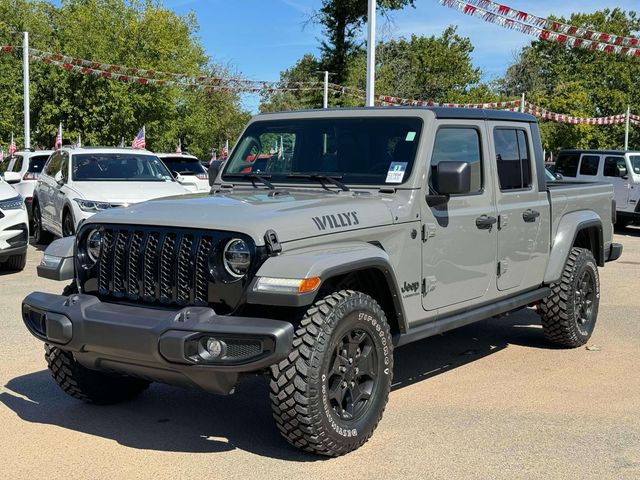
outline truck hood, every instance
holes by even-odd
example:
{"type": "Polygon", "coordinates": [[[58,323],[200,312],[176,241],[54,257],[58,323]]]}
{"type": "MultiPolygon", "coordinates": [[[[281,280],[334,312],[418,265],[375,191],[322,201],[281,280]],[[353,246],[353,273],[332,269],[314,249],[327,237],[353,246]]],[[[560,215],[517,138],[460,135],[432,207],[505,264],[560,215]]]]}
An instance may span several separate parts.
{"type": "Polygon", "coordinates": [[[90,222],[181,227],[241,232],[251,236],[258,245],[263,245],[265,232],[270,229],[275,230],[281,243],[302,238],[392,224],[393,218],[389,206],[392,200],[378,195],[351,191],[336,193],[322,191],[293,191],[272,196],[265,190],[236,191],[230,193],[204,194],[195,194],[155,200],[124,208],[106,210],[92,217],[90,222]]]}
{"type": "Polygon", "coordinates": [[[73,186],[85,199],[90,200],[121,204],[132,204],[147,201],[155,198],[179,195],[189,192],[177,182],[142,182],[128,181],[122,182],[104,181],[102,182],[78,182],[73,186]]]}

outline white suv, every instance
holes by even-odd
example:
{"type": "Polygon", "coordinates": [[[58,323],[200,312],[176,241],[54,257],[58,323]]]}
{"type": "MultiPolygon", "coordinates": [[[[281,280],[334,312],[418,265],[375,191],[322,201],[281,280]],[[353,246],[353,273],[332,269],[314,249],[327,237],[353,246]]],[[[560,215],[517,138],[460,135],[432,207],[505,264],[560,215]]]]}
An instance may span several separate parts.
{"type": "Polygon", "coordinates": [[[30,220],[32,216],[32,208],[33,192],[39,176],[46,162],[53,151],[49,150],[41,150],[37,151],[27,150],[17,151],[12,157],[5,159],[3,172],[13,172],[20,175],[20,180],[12,186],[24,199],[30,220]]]}
{"type": "Polygon", "coordinates": [[[40,176],[33,194],[33,233],[36,243],[46,243],[52,235],[69,236],[74,235],[78,227],[83,221],[99,211],[115,207],[120,207],[157,198],[184,194],[189,192],[175,181],[171,174],[155,154],[145,150],[97,147],[71,148],[62,149],[51,155],[40,176]]]}
{"type": "Polygon", "coordinates": [[[211,191],[208,179],[208,173],[197,157],[186,153],[158,153],[157,155],[171,172],[178,182],[190,191],[195,193],[211,191]]]}
{"type": "MultiPolygon", "coordinates": [[[[23,270],[26,264],[27,248],[29,232],[28,225],[28,218],[25,204],[21,196],[6,182],[0,177],[0,268],[11,270],[23,270]]],[[[17,182],[19,178],[17,173],[9,172],[5,177],[9,182],[13,183],[17,182]]]]}

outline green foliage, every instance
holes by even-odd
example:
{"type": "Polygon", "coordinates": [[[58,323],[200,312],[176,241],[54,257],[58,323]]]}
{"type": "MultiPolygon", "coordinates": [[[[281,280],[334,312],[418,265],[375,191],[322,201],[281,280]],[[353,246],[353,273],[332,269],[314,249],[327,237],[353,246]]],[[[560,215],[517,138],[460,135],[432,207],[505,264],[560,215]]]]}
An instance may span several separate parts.
{"type": "MultiPolygon", "coordinates": [[[[583,117],[607,116],[625,113],[629,104],[633,112],[640,112],[640,94],[637,80],[640,76],[640,61],[636,58],[579,49],[570,49],[564,46],[535,40],[522,50],[517,60],[508,70],[499,87],[503,94],[513,96],[525,92],[528,100],[552,111],[583,117]]],[[[562,124],[541,121],[543,138],[546,148],[554,152],[562,148],[622,148],[624,140],[624,126],[595,126],[562,124]]],[[[568,20],[559,19],[571,24],[618,35],[632,36],[640,30],[640,21],[635,12],[625,12],[617,8],[612,10],[607,9],[589,14],[573,14],[568,20]]],[[[631,147],[640,148],[640,128],[632,127],[631,147]]]]}
{"type": "MultiPolygon", "coordinates": [[[[208,157],[212,149],[220,147],[227,138],[235,139],[249,116],[241,111],[238,96],[222,92],[206,93],[175,88],[135,85],[67,72],[57,67],[31,62],[31,77],[32,145],[52,146],[58,123],[63,122],[64,143],[73,143],[80,134],[84,144],[118,145],[122,137],[128,145],[142,125],[146,126],[148,148],[157,151],[173,151],[180,137],[184,148],[201,157],[208,157]]],[[[59,8],[40,0],[0,0],[0,44],[21,45],[21,36],[4,33],[12,30],[32,32],[30,47],[108,63],[172,72],[192,74],[223,75],[229,72],[211,63],[197,37],[198,26],[193,15],[180,16],[151,0],[63,0],[59,8]]],[[[0,56],[0,143],[8,141],[11,132],[15,132],[19,144],[22,139],[22,75],[21,54],[0,56]]]]}

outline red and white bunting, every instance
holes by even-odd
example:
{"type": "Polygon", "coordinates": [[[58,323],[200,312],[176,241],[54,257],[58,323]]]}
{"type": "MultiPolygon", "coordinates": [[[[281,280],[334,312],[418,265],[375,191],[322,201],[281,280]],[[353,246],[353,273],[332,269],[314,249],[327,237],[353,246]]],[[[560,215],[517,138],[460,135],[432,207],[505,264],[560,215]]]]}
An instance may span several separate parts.
{"type": "Polygon", "coordinates": [[[571,35],[550,30],[533,24],[529,24],[516,18],[507,17],[461,0],[439,0],[439,3],[444,6],[455,9],[463,13],[480,19],[486,22],[491,23],[529,35],[533,36],[543,41],[565,45],[572,48],[578,48],[588,50],[592,50],[632,57],[640,57],[640,46],[634,47],[620,45],[616,45],[595,40],[589,40],[571,35]]]}
{"type": "Polygon", "coordinates": [[[543,108],[527,102],[525,106],[525,112],[532,114],[536,117],[561,123],[592,125],[615,125],[624,124],[626,120],[626,114],[622,114],[604,117],[577,117],[569,115],[550,112],[543,108]]]}
{"type": "Polygon", "coordinates": [[[634,124],[635,125],[640,125],[640,115],[630,114],[630,119],[629,117],[630,122],[634,124]]]}
{"type": "Polygon", "coordinates": [[[508,107],[513,108],[517,110],[521,102],[520,100],[514,100],[485,103],[441,103],[424,100],[418,100],[389,96],[380,95],[378,98],[381,103],[396,106],[415,106],[438,107],[461,108],[488,109],[504,109],[508,107]]]}
{"type": "Polygon", "coordinates": [[[586,40],[600,42],[614,45],[630,47],[640,46],[640,39],[636,38],[610,34],[571,25],[535,15],[501,4],[488,0],[467,0],[468,3],[498,15],[514,19],[547,30],[586,40]]]}

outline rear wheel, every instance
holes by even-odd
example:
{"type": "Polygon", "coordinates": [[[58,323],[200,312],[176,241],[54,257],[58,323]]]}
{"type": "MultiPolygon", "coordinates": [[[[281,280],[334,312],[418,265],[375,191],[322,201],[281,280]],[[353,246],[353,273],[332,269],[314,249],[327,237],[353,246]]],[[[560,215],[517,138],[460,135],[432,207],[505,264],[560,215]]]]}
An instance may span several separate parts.
{"type": "Polygon", "coordinates": [[[20,255],[14,255],[8,258],[4,263],[0,265],[4,270],[15,271],[21,271],[25,269],[27,258],[27,254],[25,253],[20,255]]]}
{"type": "Polygon", "coordinates": [[[391,385],[393,364],[392,343],[389,327],[383,311],[371,297],[358,292],[344,290],[332,294],[317,302],[308,310],[295,334],[292,351],[287,359],[272,367],[272,379],[270,383],[273,414],[282,435],[293,445],[306,451],[329,456],[340,456],[358,448],[370,438],[383,415],[391,385]]]}
{"type": "Polygon", "coordinates": [[[34,240],[36,244],[44,244],[49,243],[52,239],[52,234],[44,229],[42,222],[41,210],[38,202],[33,204],[33,234],[34,240]]]}
{"type": "Polygon", "coordinates": [[[552,342],[563,347],[574,348],[584,345],[592,335],[596,323],[600,297],[600,285],[596,261],[591,251],[583,248],[574,247],[570,252],[564,268],[561,280],[552,287],[552,294],[541,302],[539,309],[542,321],[545,337],[552,342]]]}

